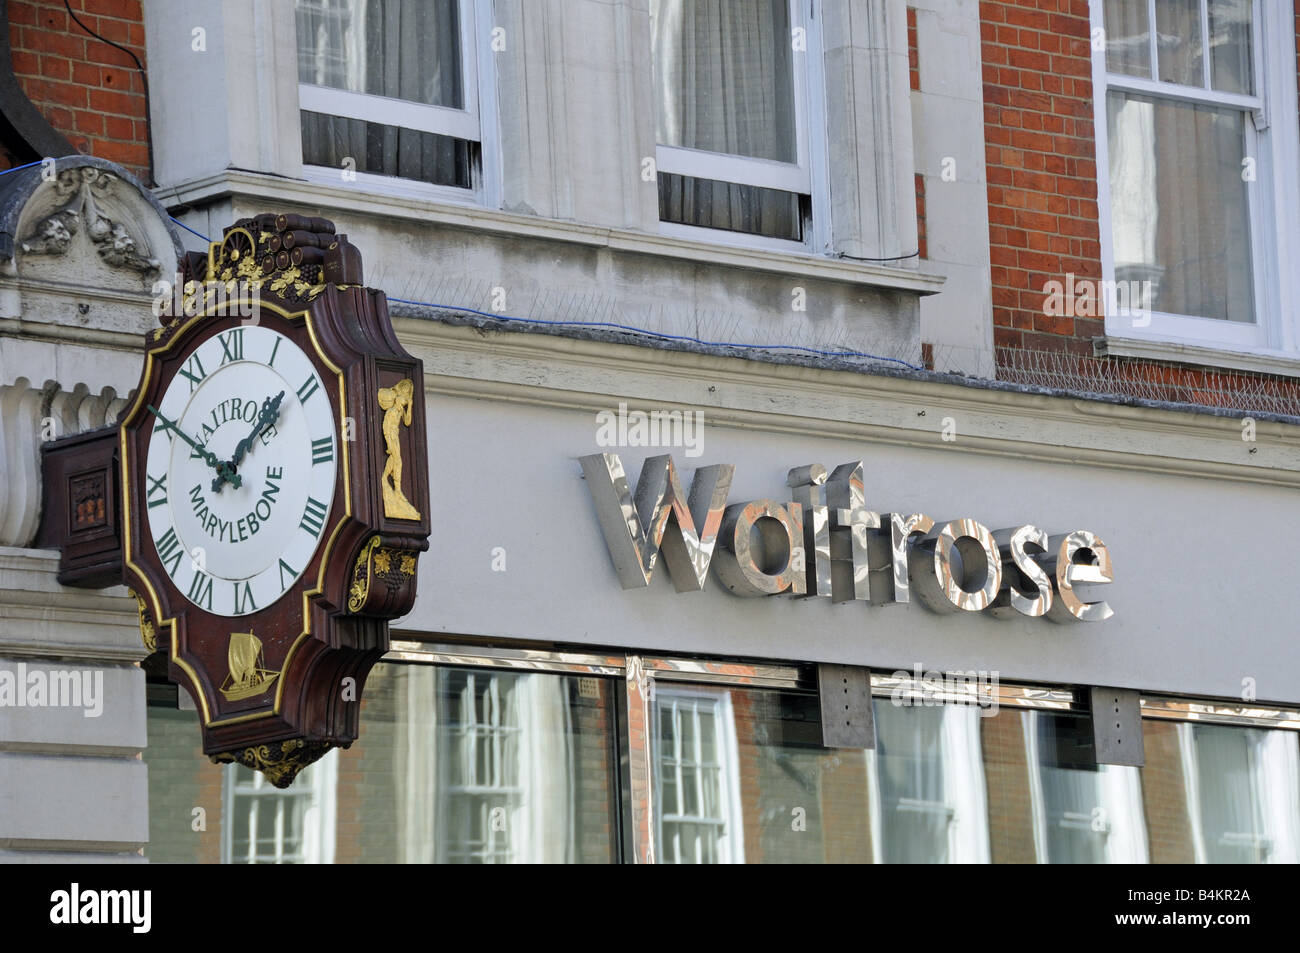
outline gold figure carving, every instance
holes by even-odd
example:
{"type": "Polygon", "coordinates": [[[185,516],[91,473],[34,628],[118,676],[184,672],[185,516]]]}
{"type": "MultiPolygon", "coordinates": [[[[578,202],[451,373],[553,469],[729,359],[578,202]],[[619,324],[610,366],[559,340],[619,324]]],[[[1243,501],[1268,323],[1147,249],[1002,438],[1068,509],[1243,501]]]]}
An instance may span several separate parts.
{"type": "Polygon", "coordinates": [[[391,518],[414,520],[421,520],[421,514],[407,499],[402,491],[402,462],[400,442],[400,426],[411,426],[414,389],[411,379],[403,379],[390,388],[380,388],[377,395],[379,405],[385,412],[382,428],[387,450],[387,461],[381,478],[385,515],[391,518]]]}
{"type": "Polygon", "coordinates": [[[252,632],[231,634],[228,650],[229,673],[220,690],[229,701],[236,701],[262,694],[270,688],[280,673],[264,668],[262,643],[252,632]]]}

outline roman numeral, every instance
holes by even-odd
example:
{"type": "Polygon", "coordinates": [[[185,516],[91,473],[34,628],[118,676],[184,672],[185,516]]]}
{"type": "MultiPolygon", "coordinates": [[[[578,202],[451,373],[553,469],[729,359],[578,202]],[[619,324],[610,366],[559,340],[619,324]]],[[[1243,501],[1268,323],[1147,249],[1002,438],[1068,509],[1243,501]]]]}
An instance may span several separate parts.
{"type": "Polygon", "coordinates": [[[148,482],[147,497],[147,505],[149,509],[167,503],[167,492],[166,487],[167,475],[165,472],[160,478],[156,479],[146,473],[148,482]],[[155,491],[159,494],[158,498],[154,499],[155,491]]]}
{"type": "Polygon", "coordinates": [[[246,581],[233,583],[234,593],[234,614],[245,614],[250,611],[254,611],[258,608],[253,598],[250,584],[246,581]]]}
{"type": "Polygon", "coordinates": [[[162,538],[156,541],[156,545],[160,559],[167,569],[169,575],[174,579],[184,552],[183,548],[173,529],[170,526],[162,538]]]}
{"type": "Polygon", "coordinates": [[[306,505],[304,514],[300,523],[300,527],[306,530],[316,537],[320,536],[327,510],[326,505],[309,496],[306,505]]]}
{"type": "Polygon", "coordinates": [[[191,393],[198,386],[207,375],[197,352],[187,361],[185,367],[181,368],[178,373],[191,381],[191,393]]]}
{"type": "Polygon", "coordinates": [[[197,605],[201,605],[210,612],[212,608],[212,600],[213,580],[202,572],[196,570],[188,594],[190,601],[197,605]]]}
{"type": "Polygon", "coordinates": [[[279,560],[280,579],[282,591],[287,590],[297,577],[298,573],[282,559],[279,560]],[[289,580],[286,583],[286,574],[289,580]]]}
{"type": "Polygon", "coordinates": [[[297,391],[298,399],[303,403],[319,389],[319,382],[314,375],[307,379],[297,391]]]}
{"type": "Polygon", "coordinates": [[[313,465],[328,462],[333,459],[333,442],[332,438],[327,436],[318,440],[312,440],[312,461],[313,465]]]}
{"type": "Polygon", "coordinates": [[[275,340],[271,355],[267,365],[273,367],[276,355],[279,345],[281,342],[281,338],[277,336],[275,340]]]}
{"type": "Polygon", "coordinates": [[[218,339],[223,351],[221,366],[233,361],[243,360],[243,328],[233,330],[225,334],[219,334],[218,339]]]}

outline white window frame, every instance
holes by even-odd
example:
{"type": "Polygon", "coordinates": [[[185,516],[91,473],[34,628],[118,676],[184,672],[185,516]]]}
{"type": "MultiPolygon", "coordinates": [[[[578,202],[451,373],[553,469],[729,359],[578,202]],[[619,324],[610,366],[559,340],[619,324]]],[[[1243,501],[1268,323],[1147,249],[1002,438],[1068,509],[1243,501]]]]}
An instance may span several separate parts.
{"type": "Polygon", "coordinates": [[[228,764],[223,771],[222,849],[221,860],[224,864],[256,862],[256,826],[261,823],[260,812],[263,805],[274,805],[276,810],[271,822],[275,827],[275,854],[272,863],[330,864],[334,862],[336,831],[337,750],[329,752],[302,772],[290,788],[276,789],[261,772],[252,772],[252,780],[240,780],[240,765],[228,764]],[[303,842],[301,856],[288,854],[284,849],[283,814],[291,800],[305,799],[309,802],[303,825],[303,842]],[[238,856],[234,853],[234,818],[236,795],[255,795],[251,808],[257,819],[249,824],[251,856],[247,851],[238,856]]]}
{"type": "MultiPolygon", "coordinates": [[[[1300,189],[1295,170],[1300,163],[1300,135],[1297,131],[1297,97],[1294,10],[1283,15],[1282,5],[1252,0],[1252,61],[1256,96],[1244,96],[1107,72],[1105,48],[1092,50],[1099,228],[1104,279],[1115,280],[1110,198],[1107,93],[1114,90],[1203,105],[1248,109],[1243,156],[1256,158],[1255,180],[1247,189],[1253,276],[1254,323],[1151,312],[1148,325],[1139,326],[1132,315],[1106,314],[1106,338],[1170,346],[1167,358],[1186,361],[1179,348],[1205,349],[1203,353],[1226,352],[1294,358],[1300,346],[1300,332],[1292,313],[1299,288],[1292,263],[1300,242],[1300,189]]],[[[1091,27],[1095,38],[1104,27],[1103,0],[1091,0],[1091,27]]],[[[1146,0],[1151,31],[1153,69],[1155,62],[1155,0],[1146,0]]],[[[1206,5],[1202,3],[1202,35],[1208,36],[1206,5]]],[[[1207,77],[1213,65],[1207,54],[1202,65],[1207,77]]]]}
{"type": "MultiPolygon", "coordinates": [[[[660,728],[660,705],[665,702],[681,701],[712,704],[716,731],[715,748],[719,766],[718,808],[724,813],[721,819],[723,829],[716,863],[744,864],[743,812],[740,798],[739,757],[731,692],[688,688],[658,682],[655,686],[653,727],[655,787],[663,792],[659,777],[664,757],[664,751],[660,728]]],[[[662,856],[667,857],[663,831],[665,812],[661,793],[656,796],[655,837],[662,856]]],[[[670,822],[698,823],[705,819],[700,817],[671,815],[666,819],[670,822]]]]}
{"type": "MultiPolygon", "coordinates": [[[[439,801],[438,829],[446,833],[438,838],[438,863],[496,862],[499,855],[503,855],[507,863],[514,861],[514,847],[508,829],[494,829],[491,817],[494,808],[504,807],[509,814],[522,802],[523,790],[518,784],[506,785],[502,779],[509,768],[503,754],[509,736],[523,737],[524,726],[507,722],[511,700],[510,695],[519,685],[520,673],[488,669],[466,671],[466,687],[473,694],[472,713],[477,717],[477,679],[487,679],[486,692],[496,694],[497,722],[453,721],[454,707],[449,696],[441,696],[439,704],[448,706],[451,711],[439,711],[439,773],[443,796],[439,801]],[[487,811],[484,827],[487,839],[480,848],[471,848],[463,837],[464,832],[453,831],[447,816],[452,798],[470,799],[479,811],[487,811]],[[488,767],[496,776],[487,778],[473,777],[468,783],[452,784],[448,777],[450,770],[448,759],[456,757],[462,745],[459,736],[469,735],[476,756],[468,761],[474,769],[479,764],[477,754],[482,744],[489,747],[488,767]],[[503,804],[493,806],[493,800],[501,800],[503,804]],[[503,684],[503,678],[510,680],[508,688],[503,684]]],[[[439,685],[440,696],[445,686],[439,685]]]]}
{"type": "Polygon", "coordinates": [[[821,0],[789,0],[791,30],[803,28],[806,44],[805,51],[794,51],[793,66],[796,145],[796,164],[660,144],[656,145],[656,172],[778,190],[810,196],[811,224],[801,242],[714,228],[659,221],[661,235],[750,248],[802,252],[829,248],[827,146],[821,0]]]}
{"type": "MultiPolygon", "coordinates": [[[[495,78],[491,71],[490,30],[479,30],[479,23],[492,24],[492,0],[458,0],[464,108],[457,109],[299,82],[299,110],[368,121],[471,141],[478,144],[482,167],[473,169],[470,189],[358,171],[346,184],[366,191],[404,197],[499,207],[501,170],[498,144],[495,78]]],[[[338,168],[303,164],[304,178],[325,185],[344,185],[338,168]]],[[[295,70],[297,48],[295,37],[295,70]]]]}

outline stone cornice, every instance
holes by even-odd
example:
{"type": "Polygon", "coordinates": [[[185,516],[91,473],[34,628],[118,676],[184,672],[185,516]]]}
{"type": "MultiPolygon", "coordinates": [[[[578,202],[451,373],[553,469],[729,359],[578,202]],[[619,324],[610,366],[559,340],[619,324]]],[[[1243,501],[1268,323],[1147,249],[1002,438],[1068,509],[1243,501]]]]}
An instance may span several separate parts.
{"type": "Polygon", "coordinates": [[[612,410],[623,400],[633,409],[702,410],[708,421],[731,427],[867,442],[1281,486],[1300,486],[1300,427],[1284,421],[1257,420],[1255,442],[1243,441],[1240,418],[1176,409],[1127,405],[953,382],[775,364],[548,335],[489,332],[416,318],[397,318],[394,323],[405,346],[424,360],[427,386],[432,394],[482,398],[587,411],[612,410]],[[945,442],[940,434],[946,417],[954,418],[957,439],[945,442]]]}

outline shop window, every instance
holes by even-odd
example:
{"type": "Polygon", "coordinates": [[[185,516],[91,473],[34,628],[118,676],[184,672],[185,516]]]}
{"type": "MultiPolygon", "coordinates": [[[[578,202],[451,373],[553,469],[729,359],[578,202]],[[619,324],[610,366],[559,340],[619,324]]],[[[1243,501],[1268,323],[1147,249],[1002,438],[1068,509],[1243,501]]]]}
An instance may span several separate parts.
{"type": "Polygon", "coordinates": [[[738,863],[743,861],[743,830],[737,796],[738,792],[736,736],[730,693],[691,692],[679,689],[660,689],[656,696],[656,757],[660,795],[658,831],[662,863],[738,863]]]}
{"type": "Polygon", "coordinates": [[[291,788],[279,789],[270,784],[263,774],[235,764],[224,767],[224,833],[222,861],[226,863],[263,864],[332,863],[335,844],[335,786],[337,755],[332,752],[302,771],[291,788]]]}
{"type": "Polygon", "coordinates": [[[874,781],[872,823],[875,862],[892,863],[971,863],[988,861],[987,810],[979,734],[979,709],[968,706],[899,706],[876,699],[877,749],[866,754],[874,781]]]}
{"type": "Polygon", "coordinates": [[[1065,717],[1042,712],[1023,713],[1030,780],[1030,795],[1034,810],[1034,847],[1040,863],[1142,863],[1147,862],[1142,793],[1138,768],[1096,764],[1089,718],[1065,717]]]}
{"type": "Polygon", "coordinates": [[[659,214],[664,232],[698,237],[737,232],[783,244],[804,243],[813,209],[811,155],[822,146],[811,142],[809,63],[821,54],[806,0],[736,0],[724,4],[708,0],[650,0],[656,102],[659,214]]]}
{"type": "Polygon", "coordinates": [[[1117,284],[1107,292],[1107,334],[1245,350],[1294,347],[1291,331],[1281,327],[1277,280],[1276,229],[1290,225],[1276,221],[1274,168],[1291,175],[1285,160],[1295,146],[1294,23],[1289,26],[1290,89],[1282,89],[1264,66],[1277,44],[1275,14],[1255,0],[1093,0],[1093,27],[1102,42],[1093,44],[1100,215],[1105,277],[1117,284]],[[1283,102],[1290,103],[1290,119],[1281,113],[1283,102]]]}
{"type": "Polygon", "coordinates": [[[473,188],[481,138],[472,4],[467,0],[296,0],[296,23],[303,162],[334,180],[381,186],[385,176],[468,190],[473,188]]]}
{"type": "Polygon", "coordinates": [[[1237,728],[1214,725],[1180,725],[1179,737],[1190,809],[1195,859],[1199,863],[1296,863],[1300,858],[1300,761],[1296,733],[1237,728]]]}

